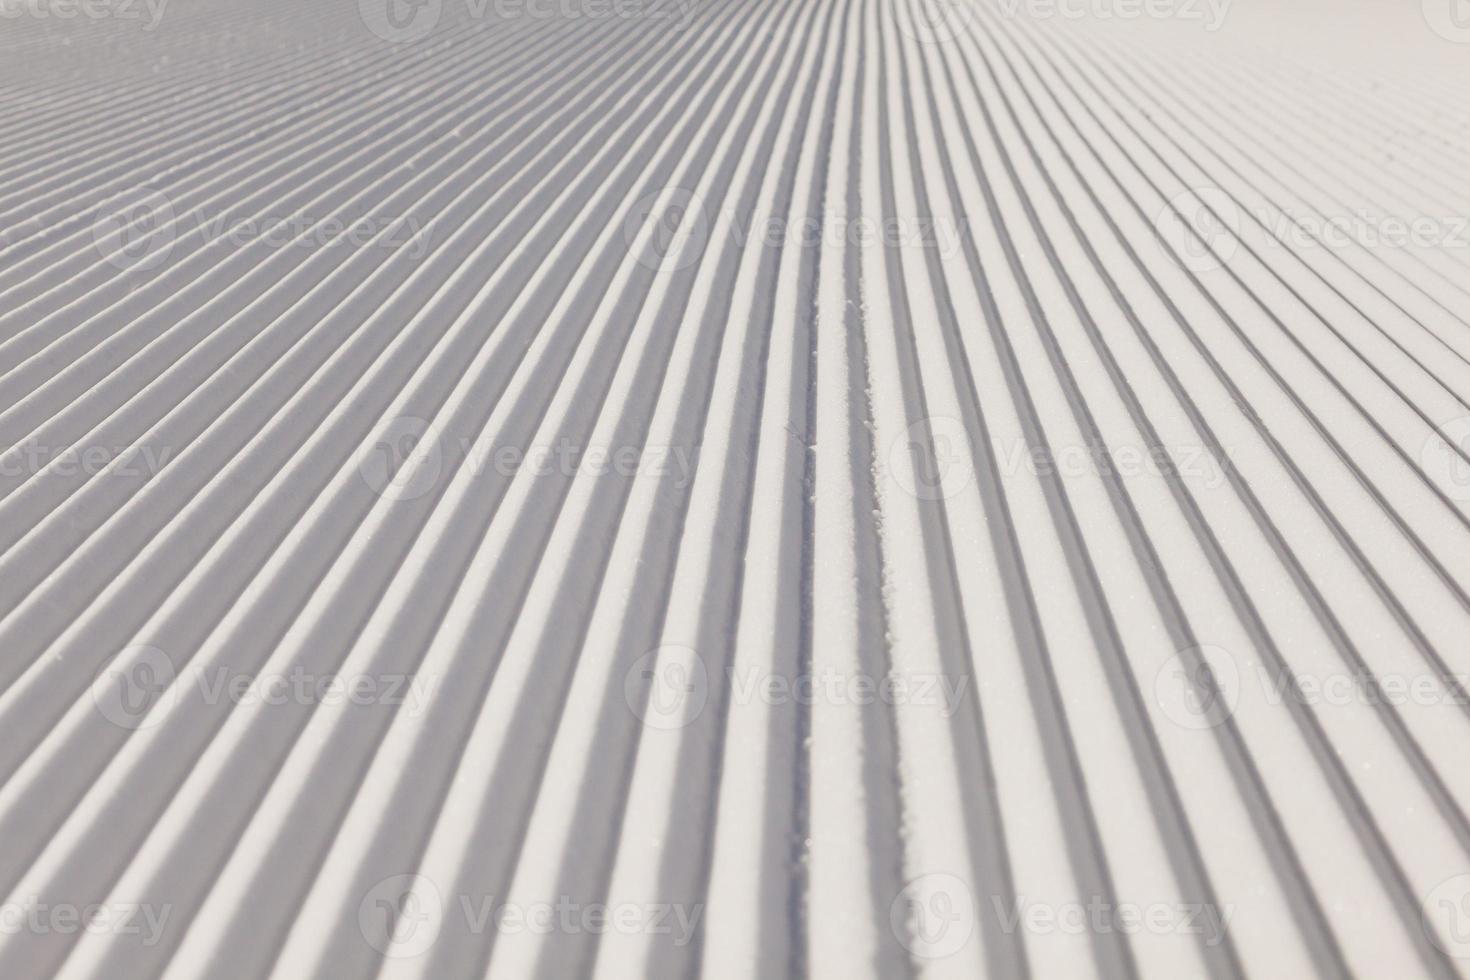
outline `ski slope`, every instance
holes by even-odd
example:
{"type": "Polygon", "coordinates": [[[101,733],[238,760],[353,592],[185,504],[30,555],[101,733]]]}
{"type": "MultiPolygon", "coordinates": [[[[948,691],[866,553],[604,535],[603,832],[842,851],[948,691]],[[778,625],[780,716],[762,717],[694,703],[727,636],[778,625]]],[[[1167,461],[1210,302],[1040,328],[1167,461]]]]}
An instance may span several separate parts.
{"type": "Polygon", "coordinates": [[[0,869],[0,978],[778,978],[1470,977],[1470,20],[1434,0],[608,0],[0,0],[0,869]]]}

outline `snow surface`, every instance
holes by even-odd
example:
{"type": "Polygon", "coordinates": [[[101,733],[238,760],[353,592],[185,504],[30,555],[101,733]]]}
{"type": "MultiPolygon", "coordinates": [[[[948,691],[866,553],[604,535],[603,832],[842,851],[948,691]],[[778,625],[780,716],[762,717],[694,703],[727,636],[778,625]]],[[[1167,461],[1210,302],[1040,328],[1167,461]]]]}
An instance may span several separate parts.
{"type": "Polygon", "coordinates": [[[1456,0],[432,0],[0,0],[0,904],[0,978],[781,977],[1455,977],[1470,968],[1470,108],[1470,13],[1456,0]]]}

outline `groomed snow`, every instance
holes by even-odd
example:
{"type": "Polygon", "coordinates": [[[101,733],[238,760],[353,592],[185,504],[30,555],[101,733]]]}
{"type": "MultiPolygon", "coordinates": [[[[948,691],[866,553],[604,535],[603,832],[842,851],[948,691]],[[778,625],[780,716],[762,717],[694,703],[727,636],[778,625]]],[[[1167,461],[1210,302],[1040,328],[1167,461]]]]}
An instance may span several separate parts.
{"type": "Polygon", "coordinates": [[[1463,0],[46,0],[0,1],[0,977],[70,979],[863,977],[1470,978],[1470,22],[1463,0]]]}

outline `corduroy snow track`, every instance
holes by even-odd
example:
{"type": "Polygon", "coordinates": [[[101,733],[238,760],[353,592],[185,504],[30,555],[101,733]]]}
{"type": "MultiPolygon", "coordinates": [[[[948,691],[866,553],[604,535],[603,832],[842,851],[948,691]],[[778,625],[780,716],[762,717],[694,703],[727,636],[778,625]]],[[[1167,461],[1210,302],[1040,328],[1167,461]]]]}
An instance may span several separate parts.
{"type": "Polygon", "coordinates": [[[1470,11],[1454,0],[0,0],[0,978],[783,978],[1470,977],[1470,11]]]}

